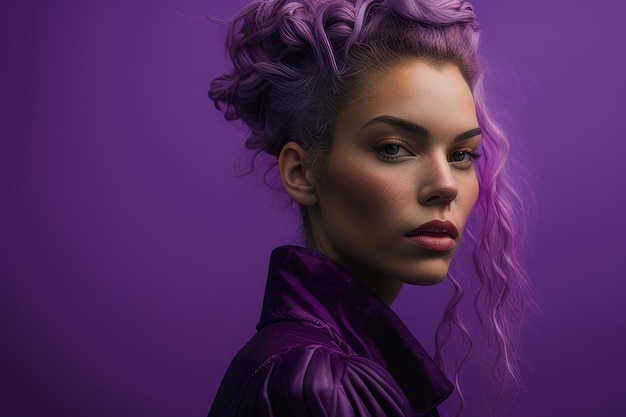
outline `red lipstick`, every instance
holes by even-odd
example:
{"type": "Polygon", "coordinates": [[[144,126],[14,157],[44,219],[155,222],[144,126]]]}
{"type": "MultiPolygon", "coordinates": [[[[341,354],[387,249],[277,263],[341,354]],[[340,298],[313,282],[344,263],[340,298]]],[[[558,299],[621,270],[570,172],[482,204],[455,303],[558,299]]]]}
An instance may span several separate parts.
{"type": "Polygon", "coordinates": [[[458,235],[458,231],[454,224],[449,221],[434,220],[424,224],[417,228],[407,233],[406,236],[415,244],[423,249],[435,251],[447,251],[452,249],[455,245],[455,240],[458,235]]]}

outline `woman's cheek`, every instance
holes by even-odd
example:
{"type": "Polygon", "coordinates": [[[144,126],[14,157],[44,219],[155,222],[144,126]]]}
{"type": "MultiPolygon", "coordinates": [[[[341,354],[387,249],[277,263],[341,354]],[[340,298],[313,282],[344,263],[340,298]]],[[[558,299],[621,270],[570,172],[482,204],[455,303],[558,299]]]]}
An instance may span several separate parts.
{"type": "MultiPolygon", "coordinates": [[[[408,176],[396,167],[376,166],[368,166],[362,163],[344,164],[337,166],[332,174],[336,198],[341,201],[353,211],[353,215],[357,217],[366,217],[368,221],[385,222],[391,220],[401,207],[405,206],[410,195],[416,194],[411,192],[412,186],[408,180],[408,176]],[[377,216],[374,220],[370,216],[377,216]]],[[[371,228],[376,224],[370,223],[371,228]]]]}
{"type": "Polygon", "coordinates": [[[470,212],[477,200],[479,193],[479,185],[477,177],[475,173],[473,173],[461,184],[459,192],[463,197],[463,203],[467,208],[470,212]]]}

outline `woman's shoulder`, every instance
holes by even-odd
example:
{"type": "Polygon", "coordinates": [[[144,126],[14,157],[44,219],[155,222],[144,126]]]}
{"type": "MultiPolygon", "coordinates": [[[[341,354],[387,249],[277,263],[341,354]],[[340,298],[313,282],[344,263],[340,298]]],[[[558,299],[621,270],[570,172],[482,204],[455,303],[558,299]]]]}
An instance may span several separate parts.
{"type": "Polygon", "coordinates": [[[261,330],[240,352],[231,365],[217,395],[209,416],[246,416],[269,415],[292,416],[403,416],[409,414],[409,404],[401,390],[386,370],[375,361],[358,355],[346,347],[324,328],[295,322],[273,324],[261,330]]]}

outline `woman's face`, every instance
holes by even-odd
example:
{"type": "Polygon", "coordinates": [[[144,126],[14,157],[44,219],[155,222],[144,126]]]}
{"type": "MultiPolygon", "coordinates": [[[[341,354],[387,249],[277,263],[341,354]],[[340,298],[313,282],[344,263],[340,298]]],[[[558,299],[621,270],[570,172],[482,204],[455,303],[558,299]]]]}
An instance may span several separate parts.
{"type": "Polygon", "coordinates": [[[332,146],[327,156],[324,174],[316,185],[317,204],[310,212],[314,247],[352,272],[390,305],[403,283],[426,285],[438,283],[445,278],[454,253],[458,247],[466,221],[477,199],[479,188],[473,164],[480,141],[480,135],[472,93],[457,67],[449,64],[438,68],[418,58],[395,66],[364,83],[366,95],[341,109],[335,122],[332,146]]]}

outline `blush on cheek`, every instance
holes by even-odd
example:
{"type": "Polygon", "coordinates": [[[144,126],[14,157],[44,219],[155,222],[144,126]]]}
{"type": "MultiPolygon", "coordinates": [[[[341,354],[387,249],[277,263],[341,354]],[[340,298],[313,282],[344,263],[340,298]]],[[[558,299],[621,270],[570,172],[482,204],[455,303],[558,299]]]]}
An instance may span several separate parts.
{"type": "Polygon", "coordinates": [[[402,176],[394,175],[383,168],[381,173],[373,168],[368,169],[362,164],[343,164],[335,167],[333,174],[333,185],[338,198],[342,200],[354,210],[354,215],[358,217],[367,217],[373,224],[390,221],[397,216],[399,211],[406,201],[408,196],[413,195],[410,191],[410,186],[406,180],[402,181],[402,176]]]}
{"type": "Polygon", "coordinates": [[[471,210],[475,204],[478,198],[479,192],[479,185],[477,177],[474,174],[474,177],[466,183],[463,187],[461,191],[465,196],[464,200],[465,200],[467,205],[469,206],[469,210],[471,210]]]}

